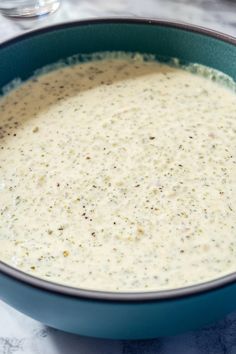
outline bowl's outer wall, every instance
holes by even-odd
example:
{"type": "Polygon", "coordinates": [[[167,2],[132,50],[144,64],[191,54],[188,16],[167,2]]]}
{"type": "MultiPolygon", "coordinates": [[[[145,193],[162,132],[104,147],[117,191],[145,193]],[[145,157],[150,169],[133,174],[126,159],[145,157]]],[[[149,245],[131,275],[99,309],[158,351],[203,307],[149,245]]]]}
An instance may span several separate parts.
{"type": "Polygon", "coordinates": [[[17,281],[4,275],[0,275],[0,297],[7,303],[24,313],[50,326],[66,331],[88,336],[117,339],[136,339],[153,338],[159,336],[171,335],[198,328],[206,324],[214,322],[236,308],[236,284],[232,284],[227,287],[216,290],[212,292],[195,296],[191,296],[181,299],[162,301],[132,302],[118,302],[89,300],[66,296],[38,289],[17,281]]]}
{"type": "MultiPolygon", "coordinates": [[[[236,284],[232,284],[210,292],[177,299],[136,302],[91,300],[59,294],[28,285],[2,273],[0,277],[0,298],[15,308],[48,325],[67,331],[97,337],[127,339],[150,338],[158,336],[174,334],[196,328],[208,323],[215,321],[236,308],[236,284]]],[[[72,55],[79,53],[89,53],[98,51],[115,50],[136,51],[180,58],[184,61],[197,62],[222,71],[236,79],[236,47],[232,44],[204,35],[181,29],[152,24],[132,23],[96,23],[62,28],[34,35],[1,47],[0,54],[0,88],[17,77],[25,80],[33,74],[34,70],[72,55]]]]}

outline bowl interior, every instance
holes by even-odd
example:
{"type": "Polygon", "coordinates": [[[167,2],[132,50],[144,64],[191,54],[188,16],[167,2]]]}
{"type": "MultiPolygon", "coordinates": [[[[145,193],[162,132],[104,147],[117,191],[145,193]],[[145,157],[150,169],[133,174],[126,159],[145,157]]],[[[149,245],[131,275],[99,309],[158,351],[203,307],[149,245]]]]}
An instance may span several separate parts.
{"type": "MultiPolygon", "coordinates": [[[[79,53],[86,54],[103,51],[122,51],[148,53],[153,54],[162,59],[167,59],[173,57],[179,58],[182,62],[191,62],[205,65],[221,71],[230,76],[236,81],[236,39],[232,38],[209,31],[188,26],[159,21],[119,19],[103,20],[84,21],[76,23],[69,23],[35,31],[9,41],[0,46],[0,91],[7,84],[17,78],[24,80],[33,75],[34,71],[38,69],[79,53]]],[[[78,289],[71,288],[45,282],[0,263],[1,270],[23,281],[30,281],[32,285],[47,284],[47,288],[66,291],[68,288],[68,293],[77,295],[78,289]]],[[[200,291],[209,290],[209,285],[214,288],[235,281],[236,273],[218,280],[192,287],[187,290],[164,291],[161,297],[165,298],[180,295],[191,293],[196,288],[200,291]]],[[[146,294],[147,298],[156,298],[156,293],[146,294]]],[[[83,290],[86,296],[93,292],[83,290]]],[[[103,292],[101,296],[105,298],[103,292]]]]}
{"type": "Polygon", "coordinates": [[[23,35],[20,40],[16,38],[0,46],[0,88],[16,78],[26,79],[32,75],[36,69],[53,63],[57,61],[79,53],[90,53],[102,51],[122,51],[150,53],[162,58],[174,57],[178,58],[184,62],[196,62],[219,70],[227,74],[236,80],[236,42],[233,38],[229,39],[225,36],[216,35],[210,36],[210,32],[206,30],[195,30],[189,26],[144,20],[130,20],[126,19],[122,20],[107,20],[83,21],[79,23],[68,23],[36,31],[23,35]]]}

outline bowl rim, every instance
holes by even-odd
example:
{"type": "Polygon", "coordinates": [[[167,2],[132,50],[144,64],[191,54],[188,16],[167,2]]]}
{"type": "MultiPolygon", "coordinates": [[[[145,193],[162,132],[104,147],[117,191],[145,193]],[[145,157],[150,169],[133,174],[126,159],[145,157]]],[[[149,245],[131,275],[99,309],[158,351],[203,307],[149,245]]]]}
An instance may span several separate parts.
{"type": "MultiPolygon", "coordinates": [[[[22,283],[26,286],[55,294],[60,295],[89,300],[116,302],[138,302],[163,301],[179,299],[195,296],[221,289],[231,285],[236,284],[236,272],[208,281],[201,283],[175,289],[151,291],[118,292],[110,291],[103,291],[78,288],[42,279],[30,274],[24,272],[9,265],[0,260],[0,274],[15,281],[22,283]]],[[[152,25],[162,27],[168,27],[184,31],[191,32],[213,38],[227,43],[236,46],[236,38],[232,36],[210,29],[201,26],[193,25],[183,22],[173,21],[158,19],[141,18],[119,17],[108,17],[106,18],[95,18],[83,20],[73,21],[48,26],[31,31],[25,33],[7,40],[0,44],[0,50],[28,38],[37,36],[45,33],[62,29],[83,26],[105,24],[127,24],[152,25]]]]}
{"type": "Polygon", "coordinates": [[[79,26],[83,26],[101,24],[123,24],[134,24],[151,25],[163,27],[169,27],[181,30],[186,30],[187,32],[191,32],[211,37],[225,42],[229,44],[236,45],[236,37],[219,31],[208,28],[198,25],[193,25],[186,22],[180,21],[175,21],[156,18],[155,19],[143,17],[129,17],[123,16],[119,17],[92,18],[89,18],[81,20],[69,21],[47,26],[33,30],[30,30],[25,33],[15,36],[0,43],[0,49],[1,49],[25,39],[39,35],[56,30],[75,27],[79,26]]]}

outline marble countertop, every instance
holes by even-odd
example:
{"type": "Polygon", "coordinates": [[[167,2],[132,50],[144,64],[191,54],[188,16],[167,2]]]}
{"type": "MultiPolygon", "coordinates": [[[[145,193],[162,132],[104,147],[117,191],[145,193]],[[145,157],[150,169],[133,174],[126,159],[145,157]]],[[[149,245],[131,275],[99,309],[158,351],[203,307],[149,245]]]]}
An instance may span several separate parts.
{"type": "MultiPolygon", "coordinates": [[[[18,312],[0,301],[0,354],[124,354],[236,354],[236,312],[229,315],[221,321],[211,326],[195,332],[191,332],[174,337],[145,341],[113,341],[88,338],[67,334],[47,327],[18,312]]],[[[236,36],[236,0],[230,0],[115,0],[111,1],[101,0],[62,0],[62,5],[59,11],[45,19],[26,23],[12,22],[0,16],[0,42],[31,29],[50,24],[72,20],[96,17],[121,16],[162,18],[173,19],[203,26],[236,36]]]]}

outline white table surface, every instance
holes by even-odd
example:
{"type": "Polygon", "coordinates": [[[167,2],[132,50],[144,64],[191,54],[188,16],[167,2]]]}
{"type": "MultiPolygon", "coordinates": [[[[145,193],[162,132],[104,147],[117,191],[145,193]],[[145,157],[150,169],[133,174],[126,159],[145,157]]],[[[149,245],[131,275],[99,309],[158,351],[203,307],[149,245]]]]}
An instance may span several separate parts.
{"type": "MultiPolygon", "coordinates": [[[[195,332],[191,332],[174,337],[145,341],[114,341],[93,339],[68,334],[46,327],[42,324],[18,312],[0,301],[0,354],[186,354],[236,354],[236,312],[229,315],[221,321],[211,326],[195,332]]],[[[29,23],[18,23],[12,22],[0,16],[0,42],[23,32],[27,29],[70,20],[89,18],[93,17],[124,16],[162,18],[183,21],[207,27],[236,36],[236,0],[111,0],[62,0],[62,6],[57,13],[41,21],[33,21],[29,23]]]]}

